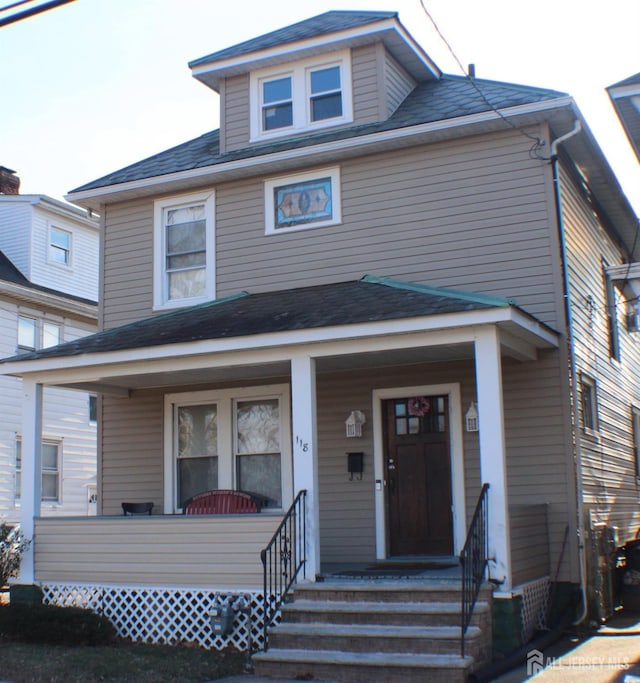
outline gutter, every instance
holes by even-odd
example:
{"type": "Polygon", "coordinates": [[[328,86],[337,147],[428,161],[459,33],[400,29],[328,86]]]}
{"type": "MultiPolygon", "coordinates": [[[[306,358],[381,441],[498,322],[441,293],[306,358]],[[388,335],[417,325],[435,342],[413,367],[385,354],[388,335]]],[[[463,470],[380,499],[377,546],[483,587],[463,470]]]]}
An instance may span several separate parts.
{"type": "Polygon", "coordinates": [[[229,178],[238,177],[249,169],[255,169],[258,173],[260,168],[278,163],[315,158],[323,154],[334,161],[347,150],[357,151],[372,147],[379,152],[383,143],[396,143],[406,140],[413,143],[416,136],[432,134],[474,125],[498,123],[503,126],[502,119],[505,115],[511,118],[574,107],[574,100],[570,96],[503,109],[501,115],[492,110],[455,118],[435,121],[358,136],[261,155],[248,157],[197,168],[184,170],[85,190],[73,191],[65,196],[66,200],[84,206],[94,199],[94,208],[98,207],[102,199],[111,195],[142,190],[152,195],[158,186],[195,180],[201,182],[221,182],[226,174],[237,174],[229,178]]]}
{"type": "Polygon", "coordinates": [[[577,387],[577,376],[575,354],[575,348],[572,331],[572,310],[570,296],[570,287],[567,260],[567,253],[564,229],[557,153],[559,145],[583,131],[580,120],[575,120],[573,129],[564,135],[552,141],[550,149],[551,153],[550,162],[552,167],[554,196],[557,220],[558,235],[561,254],[562,280],[568,353],[569,357],[570,388],[573,405],[571,413],[571,422],[574,446],[574,469],[576,484],[576,506],[579,564],[579,576],[582,608],[580,615],[573,621],[574,625],[580,624],[587,616],[586,562],[584,540],[586,536],[583,523],[582,476],[581,438],[579,426],[579,399],[577,387]]]}

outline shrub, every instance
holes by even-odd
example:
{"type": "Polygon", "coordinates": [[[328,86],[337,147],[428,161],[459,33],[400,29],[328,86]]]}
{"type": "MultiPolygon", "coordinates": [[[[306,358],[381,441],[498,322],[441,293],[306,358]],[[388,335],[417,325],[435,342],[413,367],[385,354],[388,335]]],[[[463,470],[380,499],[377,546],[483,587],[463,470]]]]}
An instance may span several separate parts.
{"type": "Polygon", "coordinates": [[[103,645],[113,643],[117,638],[116,630],[107,618],[85,609],[73,607],[62,607],[16,603],[0,606],[0,641],[15,641],[55,645],[103,645]]]}
{"type": "Polygon", "coordinates": [[[17,577],[23,552],[29,547],[30,541],[26,540],[23,535],[18,526],[13,527],[3,522],[0,526],[0,587],[5,586],[10,578],[17,577]]]}

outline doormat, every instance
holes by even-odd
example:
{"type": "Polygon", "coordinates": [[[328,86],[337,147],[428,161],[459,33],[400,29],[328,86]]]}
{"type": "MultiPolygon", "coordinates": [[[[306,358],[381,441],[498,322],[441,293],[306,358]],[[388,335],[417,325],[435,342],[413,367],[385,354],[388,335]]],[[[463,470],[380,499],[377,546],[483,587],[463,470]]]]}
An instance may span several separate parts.
{"type": "Polygon", "coordinates": [[[401,571],[412,570],[423,571],[439,569],[446,569],[458,566],[458,563],[447,561],[426,561],[422,562],[412,562],[408,563],[402,562],[381,562],[367,567],[367,570],[403,570],[401,571]]]}
{"type": "Polygon", "coordinates": [[[332,576],[352,578],[401,578],[409,576],[416,576],[421,574],[425,571],[424,568],[398,568],[394,569],[390,568],[374,568],[366,568],[359,570],[346,570],[337,572],[332,576]]]}

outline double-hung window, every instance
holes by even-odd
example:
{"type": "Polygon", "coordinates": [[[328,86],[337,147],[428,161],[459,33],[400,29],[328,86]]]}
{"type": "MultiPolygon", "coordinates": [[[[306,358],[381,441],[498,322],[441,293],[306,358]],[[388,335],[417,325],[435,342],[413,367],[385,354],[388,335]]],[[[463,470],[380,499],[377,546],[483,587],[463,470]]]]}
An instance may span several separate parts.
{"type": "Polygon", "coordinates": [[[54,263],[67,266],[71,265],[71,233],[65,230],[52,226],[50,229],[49,260],[54,263]]]}
{"type": "Polygon", "coordinates": [[[312,130],[351,122],[353,118],[350,57],[349,51],[342,51],[327,56],[296,62],[285,69],[265,69],[251,73],[251,110],[250,137],[252,141],[312,130]]]}
{"type": "Polygon", "coordinates": [[[18,315],[18,351],[30,351],[57,345],[62,342],[62,325],[58,323],[47,320],[38,320],[32,317],[23,315],[18,315]]]}
{"type": "Polygon", "coordinates": [[[194,304],[212,299],[214,295],[213,221],[214,223],[213,194],[193,195],[157,201],[155,207],[154,252],[155,265],[154,272],[154,308],[164,308],[194,304]]]}
{"type": "MultiPolygon", "coordinates": [[[[41,462],[42,482],[41,500],[49,502],[59,502],[59,488],[60,474],[59,470],[61,441],[45,440],[42,444],[41,462]]],[[[21,495],[21,476],[22,444],[21,439],[16,439],[15,493],[15,498],[19,499],[21,495]]]]}
{"type": "Polygon", "coordinates": [[[266,502],[266,508],[281,508],[291,502],[291,451],[289,433],[289,398],[288,387],[283,385],[166,395],[165,402],[167,420],[165,427],[165,510],[180,510],[191,496],[206,490],[233,489],[260,495],[266,502]]]}

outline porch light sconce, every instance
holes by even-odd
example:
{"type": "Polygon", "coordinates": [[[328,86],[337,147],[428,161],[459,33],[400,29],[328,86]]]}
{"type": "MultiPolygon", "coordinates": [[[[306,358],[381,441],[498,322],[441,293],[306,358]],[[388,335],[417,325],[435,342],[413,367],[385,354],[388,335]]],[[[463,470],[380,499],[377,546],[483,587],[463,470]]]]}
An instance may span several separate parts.
{"type": "Polygon", "coordinates": [[[364,452],[347,452],[348,460],[348,465],[349,479],[353,480],[355,474],[359,480],[362,480],[363,474],[363,464],[364,452]]]}
{"type": "Polygon", "coordinates": [[[359,410],[353,410],[350,414],[345,422],[346,430],[346,437],[352,438],[353,437],[362,437],[362,426],[366,421],[365,414],[359,410]]]}
{"type": "Polygon", "coordinates": [[[466,427],[466,432],[478,432],[479,430],[478,412],[477,410],[476,403],[472,401],[465,415],[466,427]]]}

